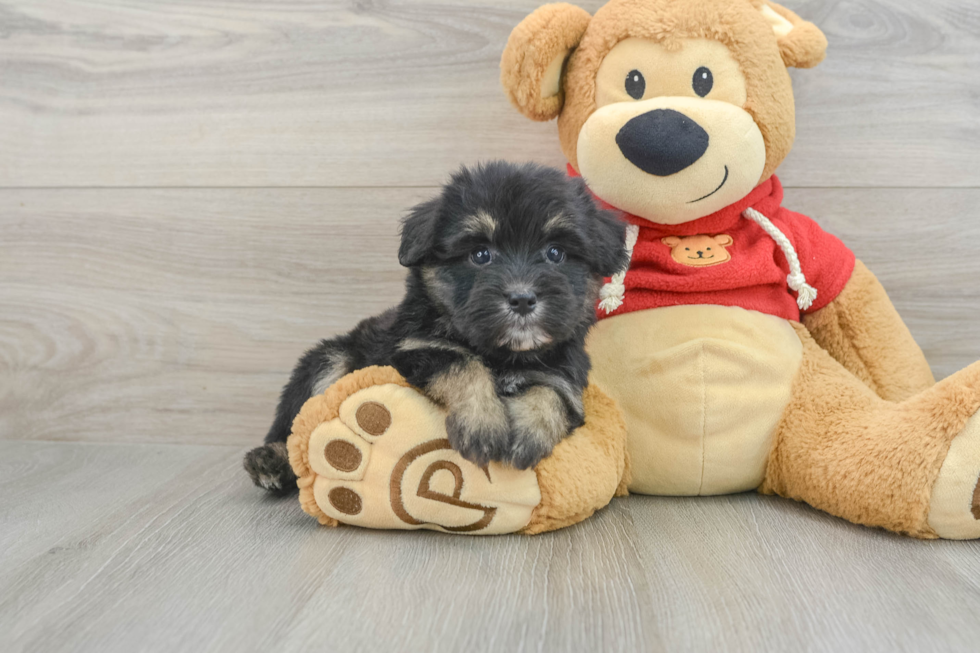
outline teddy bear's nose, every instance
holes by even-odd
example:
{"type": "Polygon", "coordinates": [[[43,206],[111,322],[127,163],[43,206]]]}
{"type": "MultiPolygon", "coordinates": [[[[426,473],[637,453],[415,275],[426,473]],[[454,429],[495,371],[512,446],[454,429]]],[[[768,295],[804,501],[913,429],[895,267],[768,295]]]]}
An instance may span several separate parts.
{"type": "Polygon", "coordinates": [[[616,137],[616,142],[626,159],[645,172],[657,176],[669,176],[688,168],[702,157],[709,145],[709,134],[692,119],[679,112],[669,109],[657,109],[632,118],[620,130],[616,137]]]}

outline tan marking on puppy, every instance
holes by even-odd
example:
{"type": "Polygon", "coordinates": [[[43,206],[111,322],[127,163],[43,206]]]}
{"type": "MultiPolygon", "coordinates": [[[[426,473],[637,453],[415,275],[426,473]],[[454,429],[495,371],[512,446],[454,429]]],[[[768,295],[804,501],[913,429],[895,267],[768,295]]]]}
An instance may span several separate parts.
{"type": "Polygon", "coordinates": [[[498,345],[509,349],[515,352],[523,352],[535,350],[552,342],[552,337],[539,327],[535,325],[519,324],[509,329],[506,334],[499,340],[498,345]]]}
{"type": "Polygon", "coordinates": [[[428,395],[446,406],[449,411],[454,414],[462,427],[469,432],[506,431],[508,425],[506,409],[496,393],[493,378],[489,371],[478,361],[471,361],[464,364],[453,365],[434,377],[427,388],[428,395]]]}
{"type": "Polygon", "coordinates": [[[438,278],[437,269],[433,267],[424,267],[422,271],[422,275],[426,290],[433,301],[444,309],[448,309],[452,304],[452,294],[453,290],[450,284],[445,283],[438,278]]]}
{"type": "Polygon", "coordinates": [[[569,426],[562,399],[554,389],[544,386],[534,386],[521,395],[506,399],[506,403],[512,426],[516,432],[537,437],[541,441],[554,445],[567,435],[569,426]]]}
{"type": "Polygon", "coordinates": [[[322,394],[337,381],[349,372],[346,358],[343,353],[337,352],[331,352],[327,357],[328,365],[327,369],[323,375],[316,379],[313,385],[311,396],[316,396],[322,394]]]}
{"type": "Polygon", "coordinates": [[[401,351],[407,351],[425,349],[437,349],[461,354],[470,357],[472,352],[464,347],[448,341],[442,340],[427,340],[416,338],[406,338],[398,344],[397,349],[401,351]]]}
{"type": "Polygon", "coordinates": [[[467,217],[463,222],[462,228],[465,232],[478,234],[484,236],[489,240],[493,238],[497,226],[497,222],[490,214],[485,211],[477,211],[474,215],[467,217]]]}
{"type": "Polygon", "coordinates": [[[565,228],[572,228],[574,225],[574,220],[569,216],[563,213],[559,213],[549,218],[544,227],[545,234],[549,234],[550,232],[565,228]]]}
{"type": "Polygon", "coordinates": [[[533,384],[547,387],[555,391],[564,401],[566,406],[570,406],[573,412],[579,417],[583,416],[584,412],[582,390],[575,387],[561,376],[540,372],[529,372],[525,374],[529,382],[533,384]]]}

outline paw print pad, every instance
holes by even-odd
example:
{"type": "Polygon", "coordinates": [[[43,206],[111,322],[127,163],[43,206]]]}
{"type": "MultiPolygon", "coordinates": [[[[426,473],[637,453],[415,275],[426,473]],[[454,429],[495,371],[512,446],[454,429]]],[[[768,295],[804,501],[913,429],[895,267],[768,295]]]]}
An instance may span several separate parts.
{"type": "Polygon", "coordinates": [[[961,432],[953,440],[932,490],[928,523],[939,536],[946,539],[980,539],[980,414],[975,414],[967,423],[961,432]]]}
{"type": "Polygon", "coordinates": [[[496,463],[481,468],[463,458],[450,447],[444,427],[445,412],[413,388],[395,384],[381,384],[354,392],[341,403],[336,418],[317,425],[308,439],[308,461],[314,476],[312,488],[316,506],[326,515],[345,524],[384,529],[431,529],[449,532],[490,534],[513,532],[526,526],[541,498],[534,470],[518,470],[496,463]]]}

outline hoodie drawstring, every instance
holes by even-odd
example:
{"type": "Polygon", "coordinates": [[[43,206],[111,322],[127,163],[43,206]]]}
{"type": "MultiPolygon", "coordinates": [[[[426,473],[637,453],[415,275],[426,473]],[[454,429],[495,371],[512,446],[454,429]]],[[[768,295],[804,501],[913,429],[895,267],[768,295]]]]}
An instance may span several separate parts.
{"type": "Polygon", "coordinates": [[[808,284],[801,268],[798,256],[791,242],[766,216],[752,208],[746,208],[742,215],[760,226],[777,244],[783,252],[788,262],[790,269],[790,273],[787,278],[787,282],[790,288],[798,293],[797,304],[801,310],[806,310],[811,307],[817,296],[817,290],[808,284]]]}

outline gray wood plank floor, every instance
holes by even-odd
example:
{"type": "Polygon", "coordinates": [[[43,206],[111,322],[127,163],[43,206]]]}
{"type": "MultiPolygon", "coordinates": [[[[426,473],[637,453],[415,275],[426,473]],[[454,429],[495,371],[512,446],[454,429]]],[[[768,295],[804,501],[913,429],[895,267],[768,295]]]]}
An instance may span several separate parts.
{"type": "MultiPolygon", "coordinates": [[[[319,528],[294,502],[260,497],[240,471],[241,452],[261,439],[285,375],[306,346],[390,305],[400,297],[403,274],[396,260],[398,218],[462,163],[497,157],[562,165],[553,125],[527,122],[511,110],[497,84],[497,62],[509,29],[544,0],[287,0],[0,0],[0,651],[328,650],[348,651],[977,650],[980,633],[980,542],[919,542],[851,525],[792,502],[753,495],[692,499],[629,497],[575,528],[539,537],[471,538],[319,528]]],[[[980,6],[971,0],[795,0],[784,3],[824,28],[831,45],[829,60],[814,70],[793,71],[799,120],[797,146],[780,172],[790,205],[841,237],[878,274],[941,378],[980,358],[980,6]]],[[[591,12],[603,0],[576,0],[591,12]]]]}
{"type": "Polygon", "coordinates": [[[293,501],[259,500],[240,472],[238,447],[1,442],[0,451],[4,564],[0,568],[0,648],[6,651],[178,651],[201,650],[454,651],[872,650],[895,651],[976,650],[976,616],[980,606],[980,542],[917,542],[848,524],[789,501],[752,495],[681,500],[649,497],[622,498],[584,524],[541,537],[464,538],[424,532],[400,534],[314,527],[293,501]]]}

